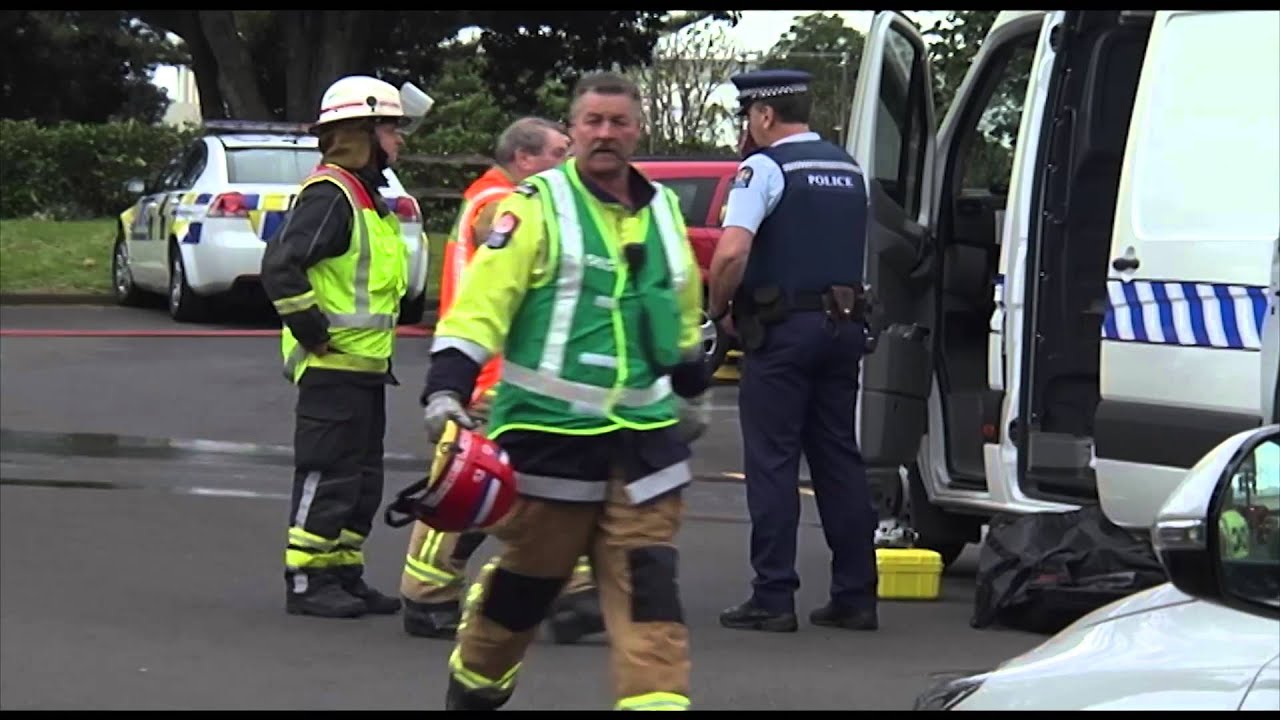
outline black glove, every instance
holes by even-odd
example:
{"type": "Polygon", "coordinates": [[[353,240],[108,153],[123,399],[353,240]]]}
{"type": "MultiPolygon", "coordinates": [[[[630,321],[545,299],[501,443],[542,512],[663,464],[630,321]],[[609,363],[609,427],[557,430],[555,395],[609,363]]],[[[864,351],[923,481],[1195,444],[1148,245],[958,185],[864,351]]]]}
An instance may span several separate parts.
{"type": "Polygon", "coordinates": [[[697,397],[707,390],[710,385],[712,373],[704,355],[700,351],[696,359],[688,359],[678,364],[672,369],[670,374],[672,387],[675,393],[681,397],[687,399],[697,397]]]}

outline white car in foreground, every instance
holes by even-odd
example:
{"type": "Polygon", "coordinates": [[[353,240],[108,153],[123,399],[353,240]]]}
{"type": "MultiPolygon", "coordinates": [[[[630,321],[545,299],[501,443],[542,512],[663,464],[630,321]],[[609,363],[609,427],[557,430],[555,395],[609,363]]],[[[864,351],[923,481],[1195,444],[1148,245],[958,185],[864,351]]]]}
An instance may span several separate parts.
{"type": "Polygon", "coordinates": [[[916,700],[916,710],[1280,710],[1280,424],[1235,434],[1206,455],[1188,474],[1164,506],[1152,529],[1153,544],[1172,581],[1130,596],[1086,615],[1036,648],[985,672],[941,678],[916,700]]]}
{"type": "MultiPolygon", "coordinates": [[[[204,135],[182,150],[151,181],[131,180],[127,188],[141,198],[120,215],[112,263],[114,294],[120,304],[135,304],[152,292],[166,295],[171,317],[184,322],[206,319],[212,297],[257,285],[264,245],[283,222],[305,178],[321,161],[317,138],[297,125],[209,120],[204,135]]],[[[428,254],[420,207],[390,168],[384,173],[388,184],[380,190],[390,210],[397,215],[410,256],[409,288],[401,308],[401,323],[418,323],[423,315],[428,268],[428,254]]]]}

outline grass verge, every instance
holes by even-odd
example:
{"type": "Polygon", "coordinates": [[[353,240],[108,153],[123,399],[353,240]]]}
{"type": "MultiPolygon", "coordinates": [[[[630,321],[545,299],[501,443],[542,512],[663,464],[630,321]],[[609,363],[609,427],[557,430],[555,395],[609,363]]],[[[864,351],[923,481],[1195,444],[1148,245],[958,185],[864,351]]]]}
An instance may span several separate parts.
{"type": "MultiPolygon", "coordinates": [[[[57,221],[26,219],[0,219],[0,293],[83,294],[105,294],[111,292],[111,256],[115,235],[115,219],[106,218],[84,221],[57,221]]],[[[429,270],[426,295],[431,298],[438,297],[444,243],[448,229],[428,229],[429,270]]]]}
{"type": "Polygon", "coordinates": [[[106,294],[111,290],[111,257],[115,235],[115,220],[108,218],[82,221],[51,221],[28,219],[0,220],[0,293],[106,294]]]}

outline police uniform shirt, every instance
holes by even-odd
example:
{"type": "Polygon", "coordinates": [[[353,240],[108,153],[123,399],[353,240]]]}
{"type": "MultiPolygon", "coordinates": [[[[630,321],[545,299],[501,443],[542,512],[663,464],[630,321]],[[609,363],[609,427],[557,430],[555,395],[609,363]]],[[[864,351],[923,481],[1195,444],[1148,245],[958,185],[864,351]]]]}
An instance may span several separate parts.
{"type": "MultiPolygon", "coordinates": [[[[722,223],[723,227],[738,226],[755,234],[766,217],[776,208],[785,188],[785,181],[782,169],[775,160],[763,153],[756,152],[740,163],[728,196],[725,219],[722,223]]],[[[817,132],[803,132],[783,138],[773,143],[771,148],[787,143],[817,141],[821,139],[817,132]]]]}

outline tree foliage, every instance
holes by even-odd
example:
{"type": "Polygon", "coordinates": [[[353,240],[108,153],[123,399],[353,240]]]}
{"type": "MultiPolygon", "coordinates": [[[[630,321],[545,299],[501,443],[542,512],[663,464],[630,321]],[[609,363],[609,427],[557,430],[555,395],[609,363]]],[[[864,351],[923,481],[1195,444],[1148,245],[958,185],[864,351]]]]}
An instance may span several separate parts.
{"type": "Polygon", "coordinates": [[[850,27],[837,14],[814,13],[798,17],[791,27],[768,52],[761,66],[765,68],[782,68],[802,70],[812,74],[813,109],[810,124],[813,130],[837,144],[843,144],[851,108],[859,63],[862,55],[865,39],[862,33],[850,27]]]}
{"type": "Polygon", "coordinates": [[[158,65],[175,61],[182,56],[148,27],[131,22],[121,11],[31,10],[0,11],[0,118],[33,120],[46,124],[60,121],[93,122],[134,119],[146,122],[159,121],[170,102],[164,92],[149,82],[149,72],[158,65]]]}
{"type": "Polygon", "coordinates": [[[715,101],[715,95],[738,67],[733,46],[723,23],[709,22],[688,27],[663,39],[655,50],[652,62],[647,66],[632,69],[632,73],[642,91],[646,120],[646,134],[642,146],[649,154],[705,153],[717,150],[721,144],[718,132],[732,117],[730,109],[715,101]]]}
{"type": "Polygon", "coordinates": [[[676,23],[708,14],[731,16],[735,14],[698,12],[674,15],[662,10],[555,11],[535,10],[325,11],[132,10],[138,20],[183,38],[197,82],[205,118],[313,120],[315,105],[324,88],[342,75],[360,73],[375,75],[396,83],[408,79],[428,89],[444,64],[440,49],[465,28],[473,28],[480,34],[477,47],[485,59],[479,70],[499,105],[514,113],[535,110],[539,91],[549,79],[568,81],[583,71],[633,63],[647,58],[658,35],[676,23]]]}

